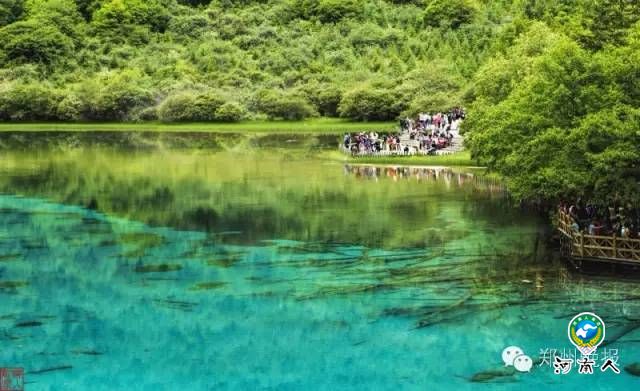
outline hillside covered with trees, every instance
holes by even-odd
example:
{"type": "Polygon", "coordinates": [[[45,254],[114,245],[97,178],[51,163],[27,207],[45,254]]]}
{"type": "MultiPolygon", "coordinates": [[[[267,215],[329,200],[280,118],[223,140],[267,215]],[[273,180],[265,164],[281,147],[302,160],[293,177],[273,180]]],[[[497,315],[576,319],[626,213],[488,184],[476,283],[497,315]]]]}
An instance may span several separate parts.
{"type": "Polygon", "coordinates": [[[522,199],[546,201],[581,195],[605,202],[638,203],[640,147],[640,2],[631,0],[113,0],[0,0],[0,121],[237,121],[245,119],[301,119],[315,116],[342,117],[355,120],[395,120],[401,116],[465,105],[469,117],[463,127],[474,159],[507,177],[513,194],[522,199]]]}
{"type": "Polygon", "coordinates": [[[511,18],[521,6],[507,1],[276,0],[266,1],[236,0],[0,0],[0,120],[97,120],[230,121],[251,117],[298,119],[313,116],[341,116],[358,120],[390,120],[405,112],[415,112],[424,108],[447,108],[460,103],[469,80],[492,53],[509,43],[511,18]]]}

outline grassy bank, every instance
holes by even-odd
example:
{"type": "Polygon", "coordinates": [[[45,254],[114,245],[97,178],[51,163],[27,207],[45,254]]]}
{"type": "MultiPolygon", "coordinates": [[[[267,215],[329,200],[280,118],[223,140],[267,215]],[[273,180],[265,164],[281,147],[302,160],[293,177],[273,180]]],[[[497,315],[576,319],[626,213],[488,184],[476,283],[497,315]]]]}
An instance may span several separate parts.
{"type": "Polygon", "coordinates": [[[445,166],[468,167],[473,167],[478,166],[476,162],[472,160],[469,151],[464,151],[449,155],[431,156],[412,156],[370,157],[352,157],[338,151],[327,153],[327,157],[332,160],[337,160],[355,164],[397,165],[416,166],[445,166]]]}
{"type": "Polygon", "coordinates": [[[335,134],[373,130],[378,131],[393,131],[397,125],[393,122],[356,122],[335,118],[317,118],[301,121],[248,121],[236,123],[178,123],[172,124],[157,122],[129,123],[116,122],[110,123],[0,123],[0,132],[16,131],[21,132],[67,131],[80,132],[122,131],[159,132],[215,132],[238,133],[252,132],[257,133],[302,133],[335,134]]]}

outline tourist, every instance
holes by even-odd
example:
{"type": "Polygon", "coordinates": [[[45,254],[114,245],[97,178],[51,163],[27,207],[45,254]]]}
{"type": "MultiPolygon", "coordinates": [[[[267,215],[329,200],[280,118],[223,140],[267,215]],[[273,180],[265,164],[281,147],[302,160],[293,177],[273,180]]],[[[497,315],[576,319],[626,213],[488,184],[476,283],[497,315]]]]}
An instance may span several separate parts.
{"type": "Polygon", "coordinates": [[[631,233],[626,223],[623,223],[620,232],[620,236],[624,238],[629,238],[631,237],[631,233]]]}
{"type": "Polygon", "coordinates": [[[399,152],[403,154],[434,154],[439,150],[452,146],[454,138],[453,130],[457,130],[457,121],[462,118],[464,111],[460,108],[454,108],[446,112],[428,113],[419,113],[414,119],[407,117],[400,120],[401,134],[391,134],[381,135],[374,131],[351,134],[345,134],[343,140],[343,149],[355,155],[367,155],[388,152],[392,153],[399,152]]]}

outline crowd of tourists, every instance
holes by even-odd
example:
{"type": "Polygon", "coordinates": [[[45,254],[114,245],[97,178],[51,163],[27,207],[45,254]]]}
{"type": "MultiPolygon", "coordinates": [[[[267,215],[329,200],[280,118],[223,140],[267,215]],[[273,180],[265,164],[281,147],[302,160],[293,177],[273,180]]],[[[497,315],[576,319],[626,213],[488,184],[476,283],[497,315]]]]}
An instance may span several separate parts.
{"type": "Polygon", "coordinates": [[[640,238],[638,230],[640,223],[640,215],[637,210],[630,205],[625,206],[619,205],[615,205],[604,208],[599,208],[592,204],[585,204],[580,199],[576,202],[571,204],[563,203],[560,205],[560,209],[571,217],[571,227],[576,232],[582,232],[589,235],[608,236],[616,236],[626,238],[640,238]]]}
{"type": "Polygon", "coordinates": [[[392,153],[397,154],[436,154],[437,151],[451,146],[454,137],[453,132],[458,130],[459,121],[465,118],[464,109],[455,108],[446,113],[439,112],[434,114],[426,113],[420,113],[415,119],[405,118],[400,121],[400,133],[380,134],[376,132],[365,132],[345,134],[343,140],[343,148],[355,155],[362,154],[392,153]]]}
{"type": "Polygon", "coordinates": [[[367,154],[376,153],[384,151],[394,152],[409,153],[409,146],[401,143],[400,135],[396,134],[383,134],[381,135],[374,131],[370,132],[364,132],[349,134],[345,134],[343,142],[344,142],[344,148],[348,150],[353,154],[367,154]]]}
{"type": "Polygon", "coordinates": [[[428,113],[420,113],[415,119],[405,118],[400,121],[400,126],[402,130],[411,133],[434,133],[437,131],[450,131],[456,122],[465,118],[465,113],[463,109],[459,108],[455,108],[446,113],[439,112],[434,114],[428,113]]]}

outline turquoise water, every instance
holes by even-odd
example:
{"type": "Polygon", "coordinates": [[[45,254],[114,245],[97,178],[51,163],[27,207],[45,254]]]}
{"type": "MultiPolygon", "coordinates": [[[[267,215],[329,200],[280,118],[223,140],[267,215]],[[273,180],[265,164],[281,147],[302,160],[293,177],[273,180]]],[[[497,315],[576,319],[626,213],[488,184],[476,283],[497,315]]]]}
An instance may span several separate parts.
{"type": "Polygon", "coordinates": [[[498,186],[452,170],[406,171],[353,167],[324,162],[317,157],[244,156],[223,170],[218,159],[229,159],[229,155],[204,156],[170,152],[159,160],[156,153],[136,154],[90,150],[97,162],[86,166],[86,155],[43,153],[26,160],[23,155],[3,156],[0,212],[0,366],[25,367],[27,390],[110,390],[137,389],[196,390],[475,389],[525,390],[557,388],[633,389],[639,380],[629,373],[608,373],[556,375],[548,364],[537,360],[541,349],[571,349],[566,333],[567,322],[578,312],[595,311],[608,323],[609,349],[617,349],[621,367],[640,361],[640,332],[633,328],[640,316],[640,288],[636,281],[588,277],[572,273],[549,255],[538,241],[543,222],[507,205],[498,186]],[[537,362],[530,373],[494,375],[502,369],[501,352],[508,345],[518,345],[537,362]],[[129,186],[139,180],[167,191],[143,198],[144,187],[129,186]],[[181,161],[180,169],[168,171],[160,161],[181,161]],[[138,201],[122,206],[122,197],[155,204],[147,209],[138,201]],[[245,216],[246,225],[238,224],[236,216],[245,216]],[[84,196],[75,183],[92,194],[84,196]],[[107,160],[111,171],[98,164],[107,160]]]}

